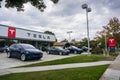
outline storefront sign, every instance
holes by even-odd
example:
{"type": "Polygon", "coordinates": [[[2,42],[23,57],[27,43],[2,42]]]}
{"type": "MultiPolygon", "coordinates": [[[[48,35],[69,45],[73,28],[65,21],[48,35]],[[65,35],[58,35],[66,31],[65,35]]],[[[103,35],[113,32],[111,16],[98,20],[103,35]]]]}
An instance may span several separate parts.
{"type": "Polygon", "coordinates": [[[109,38],[108,41],[108,46],[111,47],[115,47],[116,45],[116,39],[114,38],[109,38]]]}
{"type": "Polygon", "coordinates": [[[9,27],[8,30],[8,38],[15,38],[16,36],[16,28],[9,27]]]}

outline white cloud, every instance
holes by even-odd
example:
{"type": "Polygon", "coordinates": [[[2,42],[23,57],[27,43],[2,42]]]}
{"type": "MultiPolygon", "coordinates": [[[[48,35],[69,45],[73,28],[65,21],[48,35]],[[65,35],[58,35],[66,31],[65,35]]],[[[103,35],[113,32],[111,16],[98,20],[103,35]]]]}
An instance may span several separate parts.
{"type": "MultiPolygon", "coordinates": [[[[16,9],[8,9],[4,8],[4,7],[0,9],[1,13],[0,14],[0,24],[9,25],[17,27],[20,27],[37,31],[43,32],[47,30],[54,32],[59,41],[60,41],[67,38],[68,40],[69,38],[67,32],[69,31],[73,31],[72,35],[71,33],[71,38],[73,39],[80,40],[83,38],[87,37],[86,24],[86,18],[85,9],[84,11],[81,7],[81,5],[86,2],[78,0],[73,1],[73,0],[66,1],[68,0],[60,0],[58,4],[53,4],[51,1],[45,0],[47,7],[44,12],[40,12],[39,10],[32,6],[28,3],[24,5],[25,7],[25,11],[23,12],[17,12],[16,9]]],[[[89,19],[90,37],[92,40],[96,32],[102,29],[102,26],[106,25],[108,23],[109,19],[115,16],[119,18],[120,19],[119,13],[119,9],[120,7],[118,2],[120,1],[118,0],[114,1],[108,0],[107,1],[101,0],[93,0],[87,2],[92,9],[92,12],[89,13],[89,19]],[[114,5],[115,4],[117,5],[114,5]]]]}

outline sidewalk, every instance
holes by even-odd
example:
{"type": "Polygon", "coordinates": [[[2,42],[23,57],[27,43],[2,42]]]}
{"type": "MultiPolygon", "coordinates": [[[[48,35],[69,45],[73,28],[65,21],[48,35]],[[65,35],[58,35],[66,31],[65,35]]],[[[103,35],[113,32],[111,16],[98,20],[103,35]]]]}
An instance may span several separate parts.
{"type": "Polygon", "coordinates": [[[96,62],[92,62],[86,63],[81,63],[67,64],[59,65],[45,66],[31,67],[20,68],[16,68],[2,69],[0,71],[0,75],[11,74],[12,73],[16,73],[29,72],[40,71],[53,70],[63,69],[70,68],[74,68],[83,67],[96,66],[101,65],[110,64],[113,62],[111,61],[100,61],[96,62]]]}
{"type": "Polygon", "coordinates": [[[102,80],[120,80],[120,54],[113,62],[105,72],[101,78],[99,79],[102,80]]]}
{"type": "Polygon", "coordinates": [[[68,58],[69,57],[78,56],[76,54],[72,54],[63,56],[57,55],[48,55],[48,54],[44,52],[43,56],[44,57],[39,60],[34,60],[26,61],[22,61],[18,59],[14,58],[10,59],[11,58],[7,58],[7,54],[5,53],[0,53],[0,69],[7,69],[13,67],[22,66],[30,64],[38,63],[48,61],[59,59],[68,58]]]}

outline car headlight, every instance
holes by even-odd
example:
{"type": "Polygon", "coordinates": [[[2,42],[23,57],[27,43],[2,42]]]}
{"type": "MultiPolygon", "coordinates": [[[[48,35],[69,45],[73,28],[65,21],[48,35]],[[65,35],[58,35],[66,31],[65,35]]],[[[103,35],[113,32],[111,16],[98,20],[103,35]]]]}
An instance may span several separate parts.
{"type": "Polygon", "coordinates": [[[44,52],[40,51],[38,52],[42,53],[44,52]]]}

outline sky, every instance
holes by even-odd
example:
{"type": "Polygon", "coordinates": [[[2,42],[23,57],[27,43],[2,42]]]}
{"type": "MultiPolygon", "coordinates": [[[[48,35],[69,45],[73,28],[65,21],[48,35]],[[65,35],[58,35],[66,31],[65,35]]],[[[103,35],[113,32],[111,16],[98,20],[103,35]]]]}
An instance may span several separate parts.
{"type": "Polygon", "coordinates": [[[92,11],[88,13],[89,25],[90,39],[92,40],[95,36],[97,31],[99,31],[103,30],[103,26],[106,26],[111,18],[116,17],[120,20],[120,0],[81,0],[58,0],[60,1],[56,4],[54,4],[49,0],[44,0],[47,7],[44,12],[41,12],[36,8],[30,5],[30,3],[25,4],[24,7],[25,11],[23,12],[16,12],[18,11],[14,8],[9,8],[9,9],[4,7],[0,8],[0,24],[8,25],[20,28],[22,28],[37,31],[42,32],[47,31],[51,31],[55,34],[58,41],[63,41],[61,40],[68,39],[69,41],[69,34],[66,32],[72,31],[71,35],[70,33],[71,39],[76,39],[74,40],[79,41],[82,39],[87,37],[87,31],[86,18],[86,14],[85,10],[81,8],[81,5],[85,3],[89,4],[88,5],[92,10],[92,11]]]}

